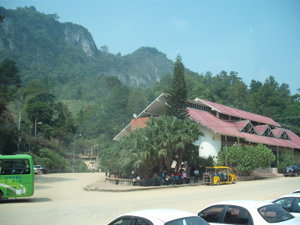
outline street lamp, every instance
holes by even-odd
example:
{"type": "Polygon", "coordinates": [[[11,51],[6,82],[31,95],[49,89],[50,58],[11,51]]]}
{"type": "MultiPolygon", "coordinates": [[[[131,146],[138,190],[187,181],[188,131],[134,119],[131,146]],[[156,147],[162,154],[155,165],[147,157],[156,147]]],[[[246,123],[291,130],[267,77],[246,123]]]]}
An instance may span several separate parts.
{"type": "Polygon", "coordinates": [[[35,130],[35,138],[36,140],[37,132],[37,125],[41,125],[43,123],[41,122],[37,122],[36,118],[35,121],[35,128],[34,126],[35,130]]]}
{"type": "Polygon", "coordinates": [[[73,138],[73,150],[72,165],[72,170],[74,174],[74,169],[75,155],[75,140],[77,136],[79,137],[83,135],[81,134],[75,134],[73,138]]]}

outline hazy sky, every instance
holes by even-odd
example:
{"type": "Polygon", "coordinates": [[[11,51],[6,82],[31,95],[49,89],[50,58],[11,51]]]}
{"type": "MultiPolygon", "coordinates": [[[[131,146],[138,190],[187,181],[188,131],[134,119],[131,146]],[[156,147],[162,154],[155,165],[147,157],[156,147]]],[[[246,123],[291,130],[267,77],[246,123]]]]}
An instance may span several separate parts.
{"type": "Polygon", "coordinates": [[[252,79],[264,82],[267,77],[273,75],[278,83],[288,83],[293,95],[300,86],[300,0],[211,0],[65,0],[0,0],[0,4],[6,8],[15,9],[16,7],[35,6],[37,10],[47,14],[58,14],[60,22],[72,22],[86,27],[92,35],[98,48],[103,45],[107,45],[111,53],[129,54],[143,46],[154,47],[166,54],[168,58],[174,61],[177,54],[181,55],[185,66],[195,72],[202,73],[209,71],[216,74],[223,70],[228,72],[236,70],[248,86],[252,79]]]}

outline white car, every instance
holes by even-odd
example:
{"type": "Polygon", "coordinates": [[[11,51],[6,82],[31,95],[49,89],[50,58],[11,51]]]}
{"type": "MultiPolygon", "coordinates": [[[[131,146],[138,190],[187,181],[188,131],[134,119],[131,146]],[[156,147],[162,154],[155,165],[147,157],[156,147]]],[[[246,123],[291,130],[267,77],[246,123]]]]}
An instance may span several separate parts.
{"type": "Polygon", "coordinates": [[[295,190],[291,193],[300,193],[300,189],[296,189],[298,190],[295,190]]]}
{"type": "Polygon", "coordinates": [[[230,201],[224,201],[213,204],[201,210],[198,214],[201,217],[211,224],[229,224],[260,225],[268,225],[272,224],[289,225],[300,225],[300,218],[296,218],[292,215],[279,206],[266,201],[246,200],[232,200],[230,201]]]}
{"type": "Polygon", "coordinates": [[[180,210],[170,209],[150,209],[146,210],[142,210],[124,214],[115,219],[107,225],[209,225],[207,222],[198,216],[189,212],[184,211],[180,210]]]}
{"type": "Polygon", "coordinates": [[[34,173],[37,174],[46,174],[47,172],[46,168],[40,165],[34,165],[34,173]]]}
{"type": "Polygon", "coordinates": [[[296,217],[300,217],[300,193],[294,193],[290,194],[284,195],[276,199],[272,200],[273,203],[279,205],[287,211],[289,212],[296,217]]]}

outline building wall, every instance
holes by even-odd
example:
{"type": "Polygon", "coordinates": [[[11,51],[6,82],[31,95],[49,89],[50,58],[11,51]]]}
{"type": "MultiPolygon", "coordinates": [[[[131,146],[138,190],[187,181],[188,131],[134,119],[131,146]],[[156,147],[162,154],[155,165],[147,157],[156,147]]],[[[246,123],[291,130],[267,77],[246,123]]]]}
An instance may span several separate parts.
{"type": "Polygon", "coordinates": [[[194,144],[197,146],[199,146],[199,156],[207,158],[207,157],[212,156],[216,162],[218,153],[221,149],[221,135],[216,134],[209,130],[205,128],[202,129],[203,136],[199,136],[199,138],[194,144]]]}

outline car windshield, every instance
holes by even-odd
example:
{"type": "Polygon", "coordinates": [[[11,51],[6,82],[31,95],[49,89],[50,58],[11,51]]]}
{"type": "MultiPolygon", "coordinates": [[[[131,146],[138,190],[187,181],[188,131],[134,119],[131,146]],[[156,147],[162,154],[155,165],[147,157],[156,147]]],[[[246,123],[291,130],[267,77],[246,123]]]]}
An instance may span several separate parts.
{"type": "Polygon", "coordinates": [[[260,214],[267,222],[272,223],[280,222],[288,220],[294,218],[292,215],[279,206],[275,205],[267,205],[258,209],[258,211],[260,214]]]}
{"type": "Polygon", "coordinates": [[[199,217],[189,217],[185,218],[182,218],[178,219],[165,223],[165,225],[209,225],[206,221],[199,217]]]}

